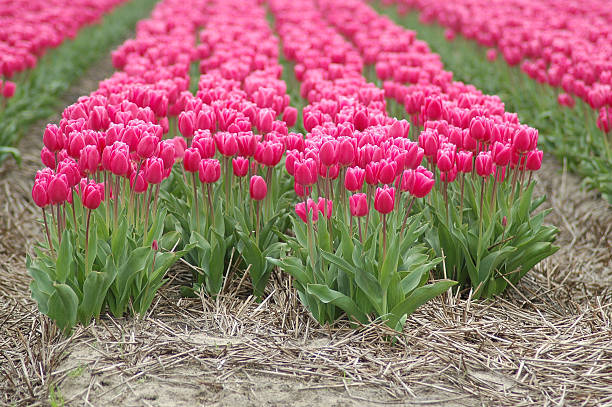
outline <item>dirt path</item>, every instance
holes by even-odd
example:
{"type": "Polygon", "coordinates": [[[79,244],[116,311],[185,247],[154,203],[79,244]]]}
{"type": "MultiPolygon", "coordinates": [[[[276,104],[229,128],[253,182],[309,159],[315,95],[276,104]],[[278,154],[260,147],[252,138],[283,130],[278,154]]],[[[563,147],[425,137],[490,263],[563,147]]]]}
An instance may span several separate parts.
{"type": "MultiPolygon", "coordinates": [[[[606,203],[581,190],[579,179],[562,171],[562,166],[548,158],[538,177],[540,191],[547,194],[553,211],[548,221],[562,229],[558,242],[563,248],[526,277],[518,290],[493,301],[474,303],[455,298],[440,298],[409,317],[404,336],[394,345],[383,339],[384,329],[375,326],[357,332],[345,326],[321,329],[301,308],[285,277],[276,276],[267,301],[259,305],[234,286],[218,301],[180,298],[177,283],[188,274],[179,266],[173,273],[174,282],[162,289],[149,315],[143,319],[114,319],[106,317],[88,327],[81,328],[69,339],[62,338],[38,311],[29,297],[24,255],[42,234],[30,196],[31,183],[38,168],[43,126],[55,116],[37,126],[19,145],[25,159],[21,168],[8,162],[0,171],[0,404],[34,405],[38,404],[167,406],[205,404],[224,406],[247,405],[334,405],[338,406],[394,404],[448,406],[542,404],[547,402],[592,405],[612,403],[612,309],[609,289],[612,285],[612,212],[606,203]]],[[[97,82],[112,74],[107,58],[92,69],[65,97],[66,106],[97,87],[97,82]]]]}

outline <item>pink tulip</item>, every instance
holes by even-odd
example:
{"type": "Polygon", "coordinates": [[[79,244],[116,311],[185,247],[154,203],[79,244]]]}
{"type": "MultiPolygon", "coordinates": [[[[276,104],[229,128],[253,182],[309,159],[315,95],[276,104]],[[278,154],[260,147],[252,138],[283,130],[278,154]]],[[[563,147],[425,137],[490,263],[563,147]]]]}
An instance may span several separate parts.
{"type": "Polygon", "coordinates": [[[213,183],[219,180],[221,170],[219,161],[215,159],[202,159],[199,164],[199,178],[202,183],[213,183]]]}
{"type": "Polygon", "coordinates": [[[189,147],[191,148],[186,149],[184,153],[183,164],[185,171],[193,173],[198,171],[201,160],[202,160],[200,155],[199,150],[193,147],[189,147]]]}
{"type": "Polygon", "coordinates": [[[234,176],[241,177],[243,177],[247,175],[249,167],[249,161],[247,158],[241,157],[236,157],[232,159],[232,164],[233,172],[234,176]]]}
{"type": "Polygon", "coordinates": [[[50,203],[53,204],[57,204],[65,202],[68,197],[69,187],[66,175],[62,174],[56,174],[50,181],[47,187],[47,191],[50,203]]]}
{"type": "Polygon", "coordinates": [[[265,180],[260,176],[255,175],[251,177],[249,185],[249,190],[250,196],[253,200],[260,201],[266,197],[267,193],[267,186],[265,180]]]}
{"type": "Polygon", "coordinates": [[[351,215],[357,217],[361,217],[365,216],[368,212],[368,204],[367,197],[365,193],[353,194],[349,199],[349,203],[351,215]]]}
{"type": "Polygon", "coordinates": [[[93,183],[89,183],[83,188],[81,193],[83,206],[91,210],[94,210],[98,208],[102,201],[103,194],[102,194],[100,189],[97,184],[92,182],[93,183]]]}
{"type": "Polygon", "coordinates": [[[480,152],[476,158],[475,163],[476,171],[479,176],[483,177],[487,177],[493,174],[494,169],[493,160],[490,152],[480,152]]]}
{"type": "Polygon", "coordinates": [[[354,192],[359,191],[363,188],[363,184],[365,179],[365,170],[357,167],[351,167],[346,170],[344,185],[347,190],[354,192]]]}
{"type": "Polygon", "coordinates": [[[374,204],[375,209],[382,214],[386,214],[390,213],[393,209],[395,204],[395,189],[392,187],[384,186],[384,187],[376,189],[374,204]]]}

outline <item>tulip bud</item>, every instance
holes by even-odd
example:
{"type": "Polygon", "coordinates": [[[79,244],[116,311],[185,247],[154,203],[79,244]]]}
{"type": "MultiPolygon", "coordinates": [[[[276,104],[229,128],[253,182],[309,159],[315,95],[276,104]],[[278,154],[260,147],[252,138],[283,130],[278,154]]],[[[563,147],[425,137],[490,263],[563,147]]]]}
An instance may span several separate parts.
{"type": "Polygon", "coordinates": [[[457,163],[457,168],[459,172],[466,173],[470,173],[473,168],[473,153],[470,151],[460,151],[457,155],[456,159],[457,163]]]}
{"type": "Polygon", "coordinates": [[[100,163],[100,155],[96,146],[92,145],[86,145],[81,151],[80,156],[78,162],[79,168],[83,174],[92,174],[96,172],[100,163]]]}
{"type": "Polygon", "coordinates": [[[100,188],[98,188],[97,184],[93,182],[89,182],[82,190],[82,202],[85,207],[91,210],[97,209],[101,203],[102,199],[102,196],[100,188]]]}
{"type": "Polygon", "coordinates": [[[184,153],[183,164],[185,171],[192,173],[198,171],[201,160],[200,152],[195,147],[191,147],[186,149],[184,153]]]}
{"type": "Polygon", "coordinates": [[[32,191],[32,197],[36,205],[43,208],[50,204],[50,200],[47,191],[47,184],[44,182],[38,181],[34,183],[32,191]]]}
{"type": "Polygon", "coordinates": [[[286,123],[287,127],[293,127],[295,124],[297,120],[298,112],[296,108],[291,106],[288,106],[284,109],[283,114],[283,121],[286,123]]]}
{"type": "Polygon", "coordinates": [[[306,187],[296,182],[295,184],[294,182],[294,190],[297,196],[302,197],[310,195],[312,191],[312,187],[306,187]]]}
{"type": "Polygon", "coordinates": [[[527,155],[525,165],[526,169],[530,171],[536,171],[540,169],[542,164],[543,152],[540,150],[531,150],[527,155]]]}
{"type": "Polygon", "coordinates": [[[345,180],[344,184],[346,189],[350,191],[354,192],[358,191],[362,189],[365,178],[365,170],[358,167],[351,167],[347,169],[345,176],[345,180]]]}
{"type": "Polygon", "coordinates": [[[140,158],[143,159],[148,158],[154,155],[159,142],[158,138],[154,136],[144,132],[144,135],[139,141],[137,145],[136,151],[140,158]]]}
{"type": "Polygon", "coordinates": [[[494,167],[492,158],[490,152],[480,152],[476,158],[476,171],[478,175],[482,177],[486,177],[490,176],[493,172],[494,167]]]}
{"type": "Polygon", "coordinates": [[[64,136],[58,127],[54,124],[48,124],[43,135],[43,142],[44,146],[52,152],[57,152],[64,148],[64,136]]]}
{"type": "Polygon", "coordinates": [[[358,217],[362,217],[367,215],[369,209],[368,204],[367,197],[365,193],[353,194],[355,195],[350,196],[349,201],[350,211],[352,216],[358,217]]]}
{"type": "Polygon", "coordinates": [[[2,90],[2,95],[6,98],[8,99],[13,97],[16,89],[16,85],[14,82],[10,81],[4,81],[4,86],[2,90]]]}
{"type": "Polygon", "coordinates": [[[318,177],[317,166],[316,162],[311,158],[309,158],[304,160],[296,161],[294,165],[294,172],[295,182],[304,186],[310,186],[316,183],[318,177]]]}
{"type": "Polygon", "coordinates": [[[333,201],[322,198],[319,198],[317,205],[319,212],[323,214],[325,218],[330,219],[332,215],[333,205],[333,201]]]}
{"type": "Polygon", "coordinates": [[[249,167],[249,161],[247,158],[243,157],[236,157],[232,159],[233,175],[239,177],[243,177],[247,175],[249,167]]]}
{"type": "Polygon", "coordinates": [[[455,156],[454,152],[449,149],[442,149],[437,152],[436,164],[440,171],[444,173],[451,171],[454,167],[455,163],[455,156]]]}
{"type": "Polygon", "coordinates": [[[386,186],[382,188],[377,188],[375,195],[374,204],[375,209],[382,214],[386,214],[390,213],[393,209],[395,204],[395,188],[386,186]]]}
{"type": "Polygon", "coordinates": [[[146,181],[150,184],[159,184],[163,180],[164,166],[163,160],[160,158],[152,157],[147,159],[144,166],[144,177],[146,181]]]}
{"type": "Polygon", "coordinates": [[[185,111],[180,113],[178,120],[178,126],[181,133],[185,138],[189,138],[193,137],[194,133],[196,117],[194,111],[185,111]]]}
{"type": "Polygon", "coordinates": [[[336,140],[326,140],[321,146],[319,153],[320,161],[323,165],[328,166],[335,165],[338,161],[337,151],[338,143],[336,140]]]}
{"type": "Polygon", "coordinates": [[[249,190],[250,196],[253,200],[260,201],[266,197],[267,193],[267,186],[265,180],[260,176],[255,175],[251,177],[249,185],[249,190]]]}
{"type": "Polygon", "coordinates": [[[354,142],[354,139],[350,138],[343,138],[340,142],[337,149],[337,155],[338,163],[342,166],[346,166],[351,165],[354,163],[356,156],[356,146],[354,142]]]}
{"type": "Polygon", "coordinates": [[[163,161],[164,165],[164,169],[171,169],[175,162],[175,143],[171,140],[165,140],[160,143],[160,149],[159,156],[163,161]]]}
{"type": "Polygon", "coordinates": [[[47,191],[49,198],[51,204],[58,204],[66,201],[69,192],[69,188],[67,178],[64,174],[56,174],[50,181],[48,185],[47,191]]]}
{"type": "Polygon", "coordinates": [[[497,166],[506,166],[510,161],[512,152],[511,147],[502,143],[496,141],[493,145],[491,150],[493,158],[494,164],[497,166]]]}
{"type": "Polygon", "coordinates": [[[318,220],[318,216],[319,210],[317,204],[315,204],[313,200],[309,199],[305,202],[301,202],[295,205],[295,209],[296,213],[300,218],[300,219],[307,224],[310,217],[314,223],[318,220]]]}
{"type": "Polygon", "coordinates": [[[397,165],[395,161],[382,160],[379,164],[378,180],[380,183],[389,185],[393,183],[397,174],[397,165]]]}
{"type": "Polygon", "coordinates": [[[220,164],[218,160],[214,159],[202,159],[199,164],[199,178],[202,183],[213,183],[220,179],[220,164]]]}

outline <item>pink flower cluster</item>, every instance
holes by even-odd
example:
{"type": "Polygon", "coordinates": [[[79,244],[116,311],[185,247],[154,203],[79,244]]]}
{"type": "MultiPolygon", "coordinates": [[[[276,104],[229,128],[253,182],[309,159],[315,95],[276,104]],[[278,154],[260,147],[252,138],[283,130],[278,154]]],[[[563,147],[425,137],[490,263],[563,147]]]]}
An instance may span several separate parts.
{"type": "Polygon", "coordinates": [[[559,95],[558,102],[571,108],[574,104],[572,95],[578,97],[600,112],[600,121],[606,120],[606,129],[599,126],[605,132],[609,131],[609,116],[612,103],[612,49],[609,45],[612,38],[610,27],[612,20],[609,4],[596,0],[536,0],[463,0],[450,2],[442,0],[399,0],[391,2],[400,3],[404,9],[413,8],[421,11],[421,20],[427,22],[436,21],[453,32],[457,32],[487,47],[496,47],[509,65],[520,65],[523,71],[538,82],[561,88],[566,92],[559,95]]]}
{"type": "MultiPolygon", "coordinates": [[[[0,73],[3,77],[10,78],[16,73],[33,68],[39,59],[48,49],[57,47],[66,39],[72,39],[83,26],[96,23],[106,13],[116,6],[126,1],[124,0],[60,0],[56,1],[34,0],[16,0],[0,4],[0,58],[0,73]]],[[[14,90],[14,82],[6,81],[2,89],[3,97],[11,97],[14,90]]]]}
{"type": "Polygon", "coordinates": [[[432,173],[420,166],[425,151],[408,138],[410,124],[387,116],[383,91],[365,80],[361,73],[364,62],[358,51],[327,23],[322,14],[311,1],[296,2],[285,0],[272,0],[270,4],[286,57],[295,62],[296,77],[301,81],[301,93],[311,103],[303,109],[304,126],[308,133],[305,140],[293,138],[287,146],[286,170],[294,177],[296,194],[305,197],[305,202],[298,205],[295,210],[303,220],[307,219],[305,210],[312,211],[312,220],[318,219],[316,205],[321,213],[321,200],[317,205],[306,199],[315,184],[319,191],[325,191],[326,198],[332,198],[334,180],[348,191],[355,193],[349,200],[353,216],[366,216],[369,206],[368,202],[373,196],[375,209],[385,215],[395,207],[395,188],[423,197],[433,188],[432,173]],[[359,193],[365,189],[367,193],[359,193]]]}
{"type": "MultiPolygon", "coordinates": [[[[227,169],[231,158],[233,174],[241,178],[256,171],[251,162],[270,169],[279,163],[285,151],[286,139],[289,135],[288,128],[296,124],[297,110],[289,105],[290,99],[284,82],[279,79],[283,71],[278,61],[278,40],[272,34],[267,22],[264,9],[254,1],[235,0],[216,5],[210,12],[205,29],[199,33],[200,76],[197,95],[185,97],[183,112],[179,115],[178,124],[181,135],[191,140],[191,147],[186,150],[185,169],[193,172],[199,159],[213,159],[217,150],[224,161],[224,165],[227,169]],[[245,10],[237,16],[233,11],[238,8],[245,10]]],[[[301,136],[291,134],[292,139],[301,136]]]]}
{"type": "Polygon", "coordinates": [[[194,47],[165,47],[164,43],[181,44],[194,41],[196,28],[201,22],[206,12],[203,1],[192,1],[191,7],[201,12],[194,12],[182,18],[182,24],[176,24],[174,17],[186,2],[167,0],[155,8],[152,18],[139,23],[135,40],[128,41],[112,55],[115,65],[125,70],[100,83],[98,90],[65,109],[59,125],[49,124],[44,133],[41,160],[49,168],[38,172],[33,190],[34,201],[43,208],[48,204],[59,205],[72,201],[72,192],[80,192],[83,203],[87,205],[85,186],[95,182],[103,182],[101,201],[113,197],[117,202],[123,190],[122,183],[130,186],[131,194],[143,194],[143,202],[150,185],[157,186],[168,176],[176,158],[180,158],[186,145],[182,137],[162,141],[164,133],[168,131],[168,117],[181,101],[180,94],[189,87],[189,65],[194,56],[194,47]]]}
{"type": "Polygon", "coordinates": [[[366,62],[375,64],[377,77],[383,81],[386,95],[402,104],[415,123],[425,127],[417,139],[430,165],[437,167],[442,182],[451,182],[461,173],[468,173],[475,169],[480,176],[487,177],[499,171],[498,181],[503,180],[506,169],[518,167],[532,171],[540,169],[542,152],[537,149],[538,134],[537,130],[519,123],[517,115],[505,112],[504,106],[498,97],[485,95],[474,87],[452,80],[452,73],[444,70],[438,55],[432,53],[426,43],[416,39],[415,33],[398,26],[358,0],[332,0],[321,4],[322,14],[343,34],[354,42],[366,62]]]}

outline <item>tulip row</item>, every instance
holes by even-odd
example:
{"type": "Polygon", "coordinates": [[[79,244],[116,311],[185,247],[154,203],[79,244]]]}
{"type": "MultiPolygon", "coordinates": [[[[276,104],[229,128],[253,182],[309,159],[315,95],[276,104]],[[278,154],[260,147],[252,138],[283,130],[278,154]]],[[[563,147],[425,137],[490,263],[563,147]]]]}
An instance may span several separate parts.
{"type": "MultiPolygon", "coordinates": [[[[36,66],[38,59],[49,49],[57,47],[65,40],[74,38],[81,27],[97,22],[104,14],[126,0],[113,0],[95,1],[89,0],[49,2],[41,1],[22,0],[17,2],[5,3],[0,6],[0,23],[3,28],[0,33],[0,73],[3,78],[12,78],[14,74],[30,69],[36,66]]],[[[10,98],[15,93],[15,83],[7,80],[0,83],[3,97],[10,98]]]]}
{"type": "Polygon", "coordinates": [[[612,51],[605,45],[610,39],[609,26],[612,21],[612,16],[605,3],[592,0],[582,1],[578,11],[575,2],[542,0],[536,1],[518,0],[504,1],[463,0],[456,2],[408,0],[401,0],[402,7],[420,9],[422,22],[435,21],[448,28],[446,35],[452,41],[456,32],[490,49],[488,57],[494,59],[498,50],[509,65],[520,65],[523,71],[538,82],[561,88],[566,92],[559,95],[559,103],[568,106],[574,106],[573,95],[585,101],[595,110],[608,109],[612,104],[612,51]]]}
{"type": "MultiPolygon", "coordinates": [[[[418,142],[438,185],[431,198],[431,223],[435,225],[427,239],[439,256],[446,256],[449,262],[439,268],[440,276],[449,276],[461,283],[472,287],[475,297],[500,293],[509,284],[516,284],[522,275],[540,260],[557,251],[551,243],[556,233],[556,228],[539,226],[544,213],[529,219],[535,207],[527,208],[526,202],[531,200],[532,182],[525,175],[541,168],[542,152],[537,149],[538,130],[519,124],[516,114],[507,113],[498,97],[487,96],[473,87],[452,80],[452,73],[443,70],[438,56],[430,52],[426,44],[415,39],[415,34],[395,25],[359,1],[318,2],[322,16],[354,43],[366,63],[374,65],[376,74],[383,84],[386,96],[403,104],[415,130],[421,129],[418,142]],[[512,233],[513,239],[505,240],[506,233],[512,233]],[[475,195],[480,188],[480,199],[475,195]]],[[[411,186],[412,179],[420,180],[408,172],[402,175],[402,161],[396,158],[397,178],[379,178],[378,182],[411,186]]],[[[385,160],[380,160],[381,175],[387,174],[385,160]]],[[[410,191],[414,197],[419,197],[417,183],[410,191]]],[[[365,165],[366,176],[374,165],[365,165]]]]}
{"type": "Polygon", "coordinates": [[[505,101],[541,130],[545,136],[544,141],[547,149],[569,164],[571,168],[585,177],[588,185],[597,189],[612,203],[612,183],[609,175],[612,170],[612,153],[609,136],[611,127],[610,97],[612,93],[610,78],[611,67],[607,59],[608,49],[600,45],[607,35],[606,22],[609,14],[600,13],[602,5],[597,2],[586,2],[579,13],[575,13],[575,7],[566,1],[549,7],[547,1],[526,2],[518,0],[502,3],[467,0],[453,3],[400,0],[381,2],[388,6],[395,2],[400,15],[395,13],[395,8],[379,6],[379,10],[425,35],[428,41],[436,47],[457,74],[476,80],[483,87],[506,95],[505,101]],[[455,38],[458,33],[488,48],[486,57],[492,65],[485,63],[485,52],[479,52],[462,38],[455,38]],[[426,25],[434,21],[448,28],[443,32],[435,27],[426,25]],[[420,11],[420,23],[413,14],[404,16],[408,10],[420,11]],[[512,67],[520,64],[520,69],[528,76],[517,75],[512,67]],[[501,63],[497,57],[498,53],[502,53],[501,63]],[[525,78],[533,78],[533,83],[525,78]]]}
{"type": "Polygon", "coordinates": [[[320,322],[334,322],[343,312],[363,323],[378,317],[394,329],[401,329],[407,315],[424,302],[456,285],[443,273],[474,290],[474,297],[496,295],[556,249],[550,245],[556,230],[540,225],[545,213],[530,216],[541,201],[531,202],[531,179],[525,180],[530,162],[541,163],[541,152],[536,151],[537,131],[518,124],[516,115],[506,114],[499,100],[452,81],[448,72],[422,68],[431,82],[413,90],[398,80],[385,83],[384,90],[362,77],[367,64],[387,63],[391,79],[407,58],[435,60],[424,44],[407,40],[399,50],[383,44],[382,39],[405,34],[358,2],[318,5],[311,1],[270,0],[269,5],[281,42],[272,34],[264,8],[257,0],[233,0],[221,3],[204,0],[165,0],[156,7],[151,18],[138,23],[136,39],[127,41],[112,54],[113,64],[121,70],[102,83],[97,91],[65,109],[59,125],[47,125],[41,159],[47,168],[38,172],[31,195],[42,211],[47,240],[28,261],[33,296],[42,311],[68,330],[78,321],[84,324],[107,308],[118,317],[129,310],[143,314],[148,308],[169,267],[182,256],[193,267],[193,285],[184,291],[219,295],[233,272],[249,276],[253,293],[262,299],[271,270],[275,265],[292,275],[302,302],[320,322]],[[301,112],[306,135],[288,132],[299,116],[287,93],[278,56],[279,44],[294,67],[301,94],[308,103],[301,112]],[[423,92],[411,123],[388,116],[385,96],[423,92]],[[195,95],[190,92],[190,68],[199,63],[200,74],[195,95]],[[347,25],[352,31],[334,28],[348,21],[352,12],[364,26],[347,25]],[[433,269],[438,280],[429,281],[433,269]],[[470,93],[463,100],[457,93],[470,93]]]}
{"type": "Polygon", "coordinates": [[[249,273],[255,296],[262,297],[273,265],[265,258],[277,249],[278,235],[287,227],[284,195],[289,186],[281,179],[279,166],[289,140],[302,139],[302,135],[290,133],[288,129],[296,123],[297,110],[291,106],[285,83],[279,79],[283,70],[279,63],[277,38],[273,36],[266,19],[265,9],[254,0],[233,0],[215,5],[208,15],[206,25],[199,35],[200,76],[196,96],[186,95],[183,110],[178,117],[178,129],[190,145],[184,152],[183,167],[187,177],[175,179],[184,188],[186,179],[192,190],[184,192],[183,199],[171,195],[166,203],[178,222],[185,244],[192,242],[195,246],[185,259],[203,272],[194,274],[194,290],[202,289],[213,296],[221,292],[226,270],[233,266],[249,273]],[[246,10],[239,16],[233,15],[236,9],[246,10]],[[236,261],[228,266],[225,261],[226,257],[236,261]],[[231,255],[234,247],[240,255],[231,255]],[[248,177],[248,188],[244,180],[248,177]]]}
{"type": "Polygon", "coordinates": [[[169,127],[168,115],[181,100],[180,95],[189,87],[189,65],[196,57],[194,44],[197,29],[203,22],[207,12],[205,1],[166,0],[155,7],[152,18],[138,23],[136,39],[127,42],[113,54],[113,64],[122,70],[100,84],[97,91],[65,109],[59,125],[49,124],[43,136],[42,162],[49,168],[38,172],[32,193],[35,203],[42,208],[47,242],[36,250],[36,258],[28,258],[28,269],[33,278],[31,289],[41,311],[55,320],[61,328],[68,330],[78,321],[84,323],[97,316],[107,307],[118,317],[129,309],[142,314],[147,310],[169,267],[189,250],[190,246],[174,251],[180,238],[177,232],[167,231],[164,224],[168,209],[159,205],[160,183],[169,177],[176,160],[184,149],[185,141],[181,138],[162,140],[169,127]],[[184,7],[196,10],[182,17],[179,25],[173,19],[184,7]]]}
{"type": "Polygon", "coordinates": [[[301,83],[300,93],[310,102],[303,110],[304,129],[308,132],[305,139],[288,146],[285,168],[294,179],[294,190],[303,202],[294,206],[298,219],[293,220],[294,238],[288,238],[281,259],[272,261],[295,278],[294,282],[303,303],[321,323],[332,322],[344,313],[364,323],[371,317],[381,318],[391,327],[400,329],[407,314],[429,299],[445,291],[455,283],[448,280],[441,280],[428,284],[428,271],[439,262],[425,246],[418,242],[425,230],[418,217],[409,217],[408,195],[425,197],[434,185],[433,174],[420,166],[424,151],[407,138],[411,125],[387,116],[383,91],[362,77],[363,60],[356,49],[328,24],[313,2],[270,1],[270,7],[286,58],[295,63],[295,76],[301,83]],[[311,199],[316,190],[318,197],[311,199]]]}
{"type": "Polygon", "coordinates": [[[20,2],[22,7],[12,6],[21,13],[17,17],[14,10],[3,14],[19,21],[22,12],[26,21],[4,25],[8,41],[14,44],[15,51],[25,46],[20,52],[32,52],[27,57],[31,65],[35,64],[34,68],[15,75],[10,74],[16,69],[25,69],[26,65],[18,56],[8,52],[3,53],[3,58],[7,59],[6,76],[13,76],[12,81],[5,80],[1,91],[5,97],[12,97],[9,103],[7,99],[2,100],[0,111],[0,161],[4,160],[9,153],[19,160],[19,152],[12,147],[28,129],[30,125],[50,115],[55,111],[58,101],[71,84],[83,74],[87,68],[127,35],[137,21],[149,12],[156,0],[133,0],[129,2],[116,1],[63,3],[59,10],[55,5],[46,4],[42,5],[37,2],[20,2]],[[54,50],[43,55],[46,45],[54,45],[54,50]],[[60,41],[69,34],[74,39],[67,41],[60,41]],[[43,19],[47,22],[38,22],[32,13],[43,19]],[[61,12],[64,8],[68,10],[65,15],[61,12]],[[75,38],[77,27],[79,34],[75,38]]]}

